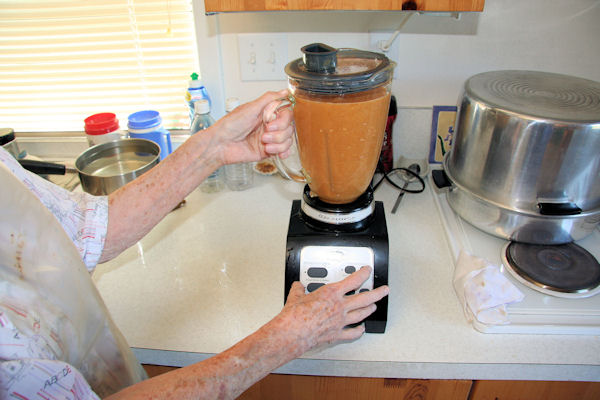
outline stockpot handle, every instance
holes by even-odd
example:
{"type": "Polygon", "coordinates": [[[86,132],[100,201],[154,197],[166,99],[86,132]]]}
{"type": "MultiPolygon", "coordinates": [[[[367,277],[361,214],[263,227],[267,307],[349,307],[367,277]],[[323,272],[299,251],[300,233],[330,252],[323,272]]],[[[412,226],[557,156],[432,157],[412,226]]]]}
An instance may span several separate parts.
{"type": "Polygon", "coordinates": [[[582,213],[582,209],[575,204],[571,202],[559,203],[543,202],[539,202],[538,205],[539,211],[541,215],[554,216],[560,216],[577,215],[582,213]]]}
{"type": "Polygon", "coordinates": [[[433,182],[436,187],[439,191],[449,191],[454,187],[452,182],[446,173],[444,169],[435,169],[431,171],[431,173],[433,182]]]}

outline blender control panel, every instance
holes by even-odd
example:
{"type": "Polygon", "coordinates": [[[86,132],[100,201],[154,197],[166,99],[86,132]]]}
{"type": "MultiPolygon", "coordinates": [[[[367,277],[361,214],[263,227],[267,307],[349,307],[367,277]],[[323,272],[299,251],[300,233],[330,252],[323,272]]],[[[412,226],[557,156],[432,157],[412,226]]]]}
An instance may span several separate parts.
{"type": "Polygon", "coordinates": [[[372,269],[370,276],[359,288],[347,294],[357,293],[373,289],[374,259],[374,253],[372,249],[368,247],[321,246],[305,246],[300,253],[300,271],[299,275],[300,281],[306,288],[306,293],[311,292],[326,284],[340,281],[359,269],[363,266],[369,265],[372,269]]]}

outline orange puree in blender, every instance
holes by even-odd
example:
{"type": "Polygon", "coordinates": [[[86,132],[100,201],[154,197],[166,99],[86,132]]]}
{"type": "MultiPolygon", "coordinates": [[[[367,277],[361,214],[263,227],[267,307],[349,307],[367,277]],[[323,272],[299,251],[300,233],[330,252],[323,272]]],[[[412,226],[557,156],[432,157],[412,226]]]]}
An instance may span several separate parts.
{"type": "Polygon", "coordinates": [[[302,166],[311,180],[309,187],[323,201],[334,204],[342,204],[352,202],[366,191],[377,165],[383,141],[391,95],[384,86],[374,89],[357,93],[338,95],[319,95],[298,90],[294,93],[295,100],[294,113],[300,159],[302,166]]]}

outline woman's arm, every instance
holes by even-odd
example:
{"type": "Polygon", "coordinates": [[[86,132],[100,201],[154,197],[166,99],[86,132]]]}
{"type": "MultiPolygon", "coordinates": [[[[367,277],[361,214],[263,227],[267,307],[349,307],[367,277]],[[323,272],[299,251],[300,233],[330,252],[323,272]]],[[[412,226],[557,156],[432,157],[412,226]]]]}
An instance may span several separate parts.
{"type": "Polygon", "coordinates": [[[382,286],[368,292],[345,296],[347,292],[358,289],[370,274],[371,267],[364,267],[342,281],[324,286],[305,296],[303,286],[298,282],[294,283],[282,312],[258,330],[229,349],[206,360],[156,377],[132,386],[110,397],[111,400],[124,399],[233,399],[237,397],[253,384],[278,367],[298,357],[307,351],[320,345],[358,339],[364,332],[364,324],[349,329],[345,327],[361,321],[376,310],[374,303],[388,294],[388,286],[382,286]]]}
{"type": "Polygon", "coordinates": [[[273,154],[280,154],[285,157],[292,142],[291,110],[283,110],[277,114],[277,118],[267,123],[274,116],[274,106],[278,104],[277,100],[287,95],[287,90],[279,92],[268,92],[256,100],[239,107],[206,130],[191,136],[174,152],[149,171],[109,195],[109,208],[108,227],[103,252],[99,262],[105,262],[113,258],[142,238],[208,176],[222,165],[239,162],[257,161],[273,154]]]}

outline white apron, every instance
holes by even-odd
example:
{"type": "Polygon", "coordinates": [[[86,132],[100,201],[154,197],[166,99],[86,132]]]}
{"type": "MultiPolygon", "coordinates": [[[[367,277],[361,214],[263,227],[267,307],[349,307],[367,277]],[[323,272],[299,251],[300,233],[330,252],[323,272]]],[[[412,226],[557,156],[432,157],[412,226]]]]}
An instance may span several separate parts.
{"type": "MultiPolygon", "coordinates": [[[[6,311],[4,317],[11,317],[9,327],[16,332],[10,339],[14,342],[0,344],[21,348],[20,359],[24,348],[32,359],[54,359],[69,363],[81,373],[97,395],[104,397],[145,378],[145,373],[111,318],[75,246],[54,216],[26,186],[10,172],[4,164],[0,162],[0,304],[6,311]]],[[[22,378],[16,375],[24,372],[17,368],[3,369],[2,383],[14,382],[22,378]]]]}

